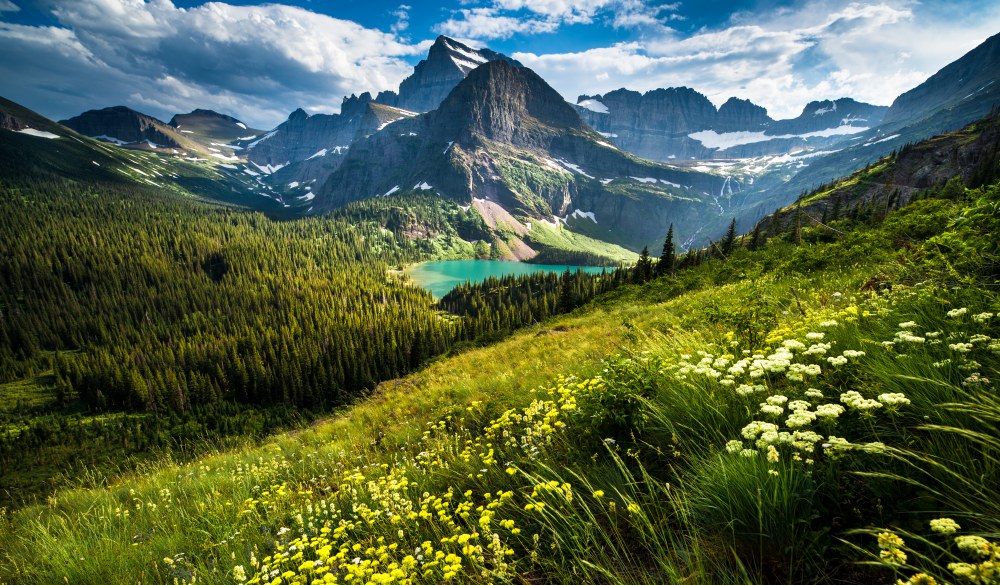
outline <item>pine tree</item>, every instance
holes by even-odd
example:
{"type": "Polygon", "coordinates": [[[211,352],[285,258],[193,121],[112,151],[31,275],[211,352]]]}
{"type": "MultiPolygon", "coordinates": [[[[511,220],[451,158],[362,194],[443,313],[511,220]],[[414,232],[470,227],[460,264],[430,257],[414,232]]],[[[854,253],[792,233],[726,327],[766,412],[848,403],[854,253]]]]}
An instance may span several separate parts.
{"type": "Polygon", "coordinates": [[[635,278],[635,282],[640,284],[646,282],[652,278],[652,262],[649,255],[647,246],[644,246],[641,252],[640,257],[635,266],[634,270],[635,278]]]}
{"type": "Polygon", "coordinates": [[[657,276],[670,275],[674,274],[676,266],[676,254],[674,242],[674,228],[672,222],[669,227],[660,258],[655,268],[657,276]]]}
{"type": "Polygon", "coordinates": [[[722,253],[726,256],[732,253],[735,245],[736,237],[736,221],[733,217],[726,235],[723,240],[721,246],[722,253]]]}
{"type": "Polygon", "coordinates": [[[755,251],[759,249],[761,242],[761,233],[760,224],[758,223],[755,227],[752,233],[751,239],[749,244],[749,248],[751,251],[755,251]]]}

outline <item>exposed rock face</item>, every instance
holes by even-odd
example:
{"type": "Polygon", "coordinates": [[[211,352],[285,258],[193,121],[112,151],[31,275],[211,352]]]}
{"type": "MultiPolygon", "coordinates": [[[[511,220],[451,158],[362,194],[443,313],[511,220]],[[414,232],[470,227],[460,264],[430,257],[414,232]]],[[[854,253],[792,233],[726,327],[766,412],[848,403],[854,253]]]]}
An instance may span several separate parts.
{"type": "Polygon", "coordinates": [[[0,111],[0,128],[8,130],[19,131],[29,126],[14,115],[4,111],[0,111]]]}
{"type": "Polygon", "coordinates": [[[809,103],[802,115],[794,119],[775,121],[768,116],[766,109],[747,100],[732,97],[718,109],[703,95],[690,88],[657,89],[644,94],[622,89],[600,96],[579,96],[576,109],[588,123],[623,149],[635,155],[654,160],[667,161],[677,159],[738,158],[787,153],[808,146],[822,146],[841,139],[844,135],[822,131],[847,125],[855,126],[859,132],[876,125],[885,113],[886,108],[857,102],[848,98],[831,101],[809,103]],[[719,136],[734,133],[762,133],[757,136],[719,136]],[[800,136],[817,132],[827,135],[800,136]]]}
{"type": "Polygon", "coordinates": [[[474,49],[455,40],[444,36],[439,36],[428,52],[428,57],[417,64],[412,75],[403,80],[400,85],[398,95],[387,92],[380,93],[377,102],[415,112],[426,112],[437,108],[449,93],[460,82],[475,68],[489,61],[502,60],[517,63],[507,56],[485,49],[474,49]]]}
{"type": "Polygon", "coordinates": [[[171,127],[159,120],[123,106],[117,106],[98,110],[91,110],[71,119],[60,121],[61,124],[87,136],[98,137],[105,136],[127,143],[133,143],[149,141],[161,147],[183,148],[181,139],[171,127]]]}
{"type": "Polygon", "coordinates": [[[896,98],[885,115],[882,124],[901,125],[910,124],[944,108],[966,109],[977,106],[978,117],[985,115],[1000,96],[1000,51],[1000,33],[992,37],[956,61],[946,66],[917,87],[896,98]]]}
{"type": "Polygon", "coordinates": [[[309,115],[300,108],[291,113],[288,119],[270,132],[239,143],[244,149],[249,160],[260,165],[278,166],[305,160],[325,150],[325,154],[346,152],[353,141],[367,111],[367,107],[371,100],[370,94],[365,93],[360,97],[352,96],[344,98],[341,114],[328,115],[324,114],[309,115]]]}
{"type": "Polygon", "coordinates": [[[888,109],[884,106],[878,106],[856,101],[850,98],[843,98],[835,100],[815,101],[808,103],[797,118],[785,120],[775,121],[765,132],[770,135],[799,135],[844,126],[851,126],[871,128],[880,124],[888,109]]]}
{"type": "Polygon", "coordinates": [[[197,109],[187,114],[177,114],[171,118],[169,125],[183,133],[192,133],[200,137],[222,143],[227,143],[254,134],[260,134],[259,130],[249,128],[239,120],[233,117],[210,110],[202,109],[197,109]]]}
{"type": "Polygon", "coordinates": [[[719,108],[714,122],[710,127],[718,132],[757,131],[764,131],[774,122],[768,115],[766,109],[753,103],[748,100],[731,97],[719,108]]]}
{"type": "Polygon", "coordinates": [[[717,110],[707,97],[690,88],[682,87],[653,90],[644,94],[620,88],[603,96],[579,96],[577,110],[591,126],[613,141],[619,147],[638,156],[655,160],[668,160],[674,158],[705,158],[712,152],[686,136],[687,134],[712,127],[717,117],[717,110]]]}
{"type": "Polygon", "coordinates": [[[695,225],[710,207],[702,199],[722,190],[724,178],[651,163],[626,155],[589,127],[568,103],[532,71],[504,61],[493,61],[476,69],[451,92],[437,110],[394,123],[354,145],[339,168],[316,192],[315,212],[332,209],[358,199],[414,190],[429,190],[464,203],[489,202],[524,220],[551,220],[552,216],[567,217],[578,211],[596,217],[579,221],[601,226],[600,237],[636,248],[663,238],[663,226],[672,220],[689,219],[686,225],[695,225]]]}

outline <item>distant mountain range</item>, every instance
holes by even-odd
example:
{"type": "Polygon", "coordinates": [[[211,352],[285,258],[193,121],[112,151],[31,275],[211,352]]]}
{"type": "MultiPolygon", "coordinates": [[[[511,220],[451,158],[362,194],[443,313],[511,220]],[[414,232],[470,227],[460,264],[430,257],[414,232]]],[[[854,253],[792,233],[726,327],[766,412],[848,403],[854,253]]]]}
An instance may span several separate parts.
{"type": "MultiPolygon", "coordinates": [[[[31,138],[34,151],[62,143],[52,137],[68,137],[88,148],[58,162],[62,173],[93,172],[108,152],[118,164],[105,160],[123,178],[168,185],[206,196],[285,214],[323,213],[359,199],[409,192],[433,192],[475,209],[509,249],[508,258],[532,259],[555,232],[637,249],[656,245],[671,222],[682,241],[692,245],[717,236],[734,216],[743,230],[815,185],[842,176],[907,143],[959,128],[989,113],[1000,100],[1000,34],[897,98],[889,108],[845,99],[811,101],[797,118],[774,121],[763,107],[734,97],[717,108],[702,94],[686,87],[653,90],[644,94],[624,89],[567,102],[541,78],[511,58],[487,49],[475,49],[442,35],[396,92],[345,96],[339,114],[309,114],[300,108],[270,132],[254,129],[233,117],[203,109],[175,116],[167,123],[122,106],[86,112],[57,125],[11,102],[0,102],[0,127],[31,138]],[[85,136],[126,149],[121,152],[85,136]]],[[[39,155],[30,168],[39,169],[53,157],[39,155]]]]}

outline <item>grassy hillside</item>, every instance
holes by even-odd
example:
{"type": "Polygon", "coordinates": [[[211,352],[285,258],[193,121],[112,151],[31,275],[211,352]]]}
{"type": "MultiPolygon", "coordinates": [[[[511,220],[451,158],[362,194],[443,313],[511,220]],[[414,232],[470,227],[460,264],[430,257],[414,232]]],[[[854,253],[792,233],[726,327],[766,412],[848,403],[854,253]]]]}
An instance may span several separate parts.
{"type": "Polygon", "coordinates": [[[183,465],[162,461],[96,488],[60,491],[42,505],[4,514],[0,528],[0,581],[22,583],[434,583],[444,581],[494,583],[790,583],[996,582],[1000,528],[1000,410],[995,383],[1000,365],[1000,299],[995,292],[999,267],[1000,187],[993,185],[942,200],[933,193],[885,216],[843,219],[735,247],[731,253],[653,281],[612,291],[571,315],[555,318],[497,344],[437,360],[416,374],[381,384],[373,396],[319,425],[244,448],[222,451],[183,465]]]}

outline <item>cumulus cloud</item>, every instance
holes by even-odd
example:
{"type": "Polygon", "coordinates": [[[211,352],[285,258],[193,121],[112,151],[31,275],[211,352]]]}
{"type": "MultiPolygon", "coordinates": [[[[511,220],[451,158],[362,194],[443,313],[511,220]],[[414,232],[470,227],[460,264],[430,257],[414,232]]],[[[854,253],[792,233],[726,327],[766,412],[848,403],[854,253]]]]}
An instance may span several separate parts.
{"type": "Polygon", "coordinates": [[[6,58],[0,68],[6,79],[19,80],[12,99],[22,98],[29,106],[44,95],[54,115],[65,116],[79,111],[74,93],[91,105],[121,103],[145,107],[159,117],[201,106],[247,117],[247,122],[264,127],[273,126],[298,105],[318,111],[338,111],[342,95],[356,92],[395,89],[412,68],[406,59],[426,51],[426,43],[408,44],[394,35],[357,24],[285,5],[237,6],[215,2],[188,9],[177,8],[170,0],[55,0],[52,12],[60,27],[32,27],[0,23],[0,45],[6,58]],[[68,93],[63,99],[75,108],[60,108],[57,100],[63,89],[68,93]]]}
{"type": "Polygon", "coordinates": [[[887,106],[897,95],[921,83],[934,72],[976,46],[1000,28],[1000,7],[977,10],[975,20],[958,21],[953,14],[935,13],[907,0],[860,3],[811,1],[790,9],[757,14],[741,13],[722,26],[685,35],[662,25],[640,43],[629,42],[574,53],[552,54],[514,53],[514,57],[543,76],[567,98],[575,101],[576,95],[602,93],[622,87],[643,91],[663,87],[690,86],[706,94],[718,106],[731,96],[749,99],[765,107],[774,118],[796,117],[809,100],[849,97],[887,106]]]}
{"type": "Polygon", "coordinates": [[[680,3],[668,4],[649,3],[645,0],[493,0],[486,5],[455,10],[449,19],[437,25],[434,29],[444,34],[480,39],[506,39],[518,34],[553,33],[564,25],[591,24],[600,17],[617,28],[635,28],[660,25],[678,15],[671,13],[680,7],[680,3]]]}

